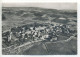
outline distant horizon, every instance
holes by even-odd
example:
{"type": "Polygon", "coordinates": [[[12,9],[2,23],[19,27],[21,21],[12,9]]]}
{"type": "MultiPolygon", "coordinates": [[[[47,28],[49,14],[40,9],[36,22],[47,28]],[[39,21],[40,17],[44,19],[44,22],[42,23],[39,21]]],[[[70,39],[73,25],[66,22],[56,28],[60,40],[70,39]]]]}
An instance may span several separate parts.
{"type": "MultiPolygon", "coordinates": [[[[60,9],[48,8],[43,8],[44,9],[48,9],[59,10],[70,10],[77,11],[77,9],[60,9]]],[[[1,7],[4,8],[24,8],[22,7],[1,7]]],[[[35,7],[37,8],[41,8],[43,7],[35,7]]],[[[30,8],[28,7],[23,7],[26,8],[30,8]]],[[[34,6],[33,8],[35,8],[34,6]]]]}
{"type": "Polygon", "coordinates": [[[2,3],[2,7],[33,7],[44,8],[51,9],[64,10],[77,10],[77,3],[2,3]]]}

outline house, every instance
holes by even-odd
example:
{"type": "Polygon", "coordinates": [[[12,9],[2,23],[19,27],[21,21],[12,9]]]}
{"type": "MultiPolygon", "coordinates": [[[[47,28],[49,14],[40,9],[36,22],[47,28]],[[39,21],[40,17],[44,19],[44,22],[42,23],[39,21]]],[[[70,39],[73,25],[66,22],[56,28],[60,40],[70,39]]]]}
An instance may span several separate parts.
{"type": "Polygon", "coordinates": [[[44,35],[40,38],[43,40],[49,37],[49,35],[44,35]]]}
{"type": "Polygon", "coordinates": [[[12,38],[12,32],[10,32],[10,34],[8,36],[8,42],[10,42],[12,38]]]}
{"type": "Polygon", "coordinates": [[[49,41],[56,41],[57,39],[57,37],[53,38],[49,41]]]}
{"type": "Polygon", "coordinates": [[[33,30],[33,27],[30,27],[31,30],[33,30]]]}
{"type": "Polygon", "coordinates": [[[30,32],[29,30],[24,33],[26,34],[31,34],[31,30],[30,32]]]}

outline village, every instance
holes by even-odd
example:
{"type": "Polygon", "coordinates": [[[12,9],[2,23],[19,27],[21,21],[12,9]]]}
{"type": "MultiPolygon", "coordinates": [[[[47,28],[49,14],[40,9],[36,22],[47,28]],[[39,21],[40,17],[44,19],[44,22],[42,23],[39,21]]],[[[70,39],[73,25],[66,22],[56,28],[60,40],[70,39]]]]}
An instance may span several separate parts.
{"type": "Polygon", "coordinates": [[[40,40],[45,41],[43,40],[52,42],[57,41],[58,41],[58,36],[63,34],[68,36],[69,35],[71,34],[71,31],[69,26],[67,25],[60,24],[56,26],[53,24],[45,24],[47,25],[43,24],[33,23],[34,24],[25,25],[20,27],[16,26],[16,27],[10,29],[10,31],[3,32],[2,36],[3,38],[3,44],[4,42],[7,46],[14,45],[16,41],[18,44],[19,45],[20,45],[26,42],[35,41],[36,41],[40,40]]]}

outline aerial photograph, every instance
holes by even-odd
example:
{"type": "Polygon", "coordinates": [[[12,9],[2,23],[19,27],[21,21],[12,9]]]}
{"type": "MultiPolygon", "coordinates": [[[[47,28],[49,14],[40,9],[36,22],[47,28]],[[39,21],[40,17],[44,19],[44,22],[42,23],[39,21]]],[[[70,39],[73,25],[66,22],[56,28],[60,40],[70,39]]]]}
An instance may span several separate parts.
{"type": "Polygon", "coordinates": [[[77,55],[77,3],[3,3],[2,6],[2,55],[77,55]]]}

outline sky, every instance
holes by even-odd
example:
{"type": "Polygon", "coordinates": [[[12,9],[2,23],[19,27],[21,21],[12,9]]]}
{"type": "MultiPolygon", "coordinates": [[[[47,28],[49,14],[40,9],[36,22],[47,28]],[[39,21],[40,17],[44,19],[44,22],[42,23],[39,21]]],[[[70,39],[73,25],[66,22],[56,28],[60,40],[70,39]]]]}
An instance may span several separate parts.
{"type": "Polygon", "coordinates": [[[57,9],[61,10],[65,9],[72,10],[77,10],[77,3],[2,3],[2,6],[5,7],[40,7],[44,8],[57,9]]]}

